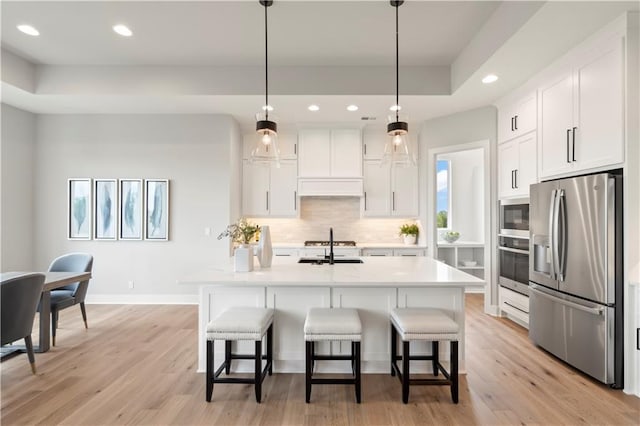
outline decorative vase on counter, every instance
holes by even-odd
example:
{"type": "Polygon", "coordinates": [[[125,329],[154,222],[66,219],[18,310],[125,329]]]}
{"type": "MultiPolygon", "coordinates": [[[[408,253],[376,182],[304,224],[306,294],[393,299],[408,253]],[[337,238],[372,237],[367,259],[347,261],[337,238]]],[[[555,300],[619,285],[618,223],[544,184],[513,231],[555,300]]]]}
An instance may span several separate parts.
{"type": "Polygon", "coordinates": [[[250,245],[246,244],[242,244],[234,250],[234,272],[248,272],[253,271],[254,261],[253,249],[250,245]]]}
{"type": "Polygon", "coordinates": [[[407,245],[412,245],[416,243],[416,235],[412,234],[407,234],[403,235],[404,244],[407,245]]]}
{"type": "Polygon", "coordinates": [[[257,249],[257,255],[261,268],[268,268],[272,265],[273,252],[270,234],[269,226],[262,226],[260,230],[261,237],[257,249]]]}

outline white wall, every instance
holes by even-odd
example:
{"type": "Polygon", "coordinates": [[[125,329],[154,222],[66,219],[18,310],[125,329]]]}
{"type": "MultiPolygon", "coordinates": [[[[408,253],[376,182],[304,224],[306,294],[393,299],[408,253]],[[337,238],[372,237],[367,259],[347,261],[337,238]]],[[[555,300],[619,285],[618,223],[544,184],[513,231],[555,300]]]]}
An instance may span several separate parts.
{"type": "Polygon", "coordinates": [[[215,239],[215,235],[233,221],[240,210],[239,178],[239,157],[240,133],[236,122],[230,116],[202,115],[38,115],[35,161],[35,266],[43,270],[54,257],[66,252],[82,251],[94,254],[94,269],[88,297],[93,300],[119,301],[114,295],[126,295],[129,301],[159,301],[168,302],[195,301],[196,288],[178,285],[176,281],[209,264],[228,258],[228,241],[215,239]],[[166,242],[122,241],[69,241],[66,237],[66,180],[71,177],[112,178],[170,178],[170,240],[166,242]],[[212,228],[211,236],[205,236],[204,228],[212,228]],[[134,281],[135,289],[128,289],[128,281],[134,281]]]}
{"type": "Polygon", "coordinates": [[[438,155],[437,160],[450,160],[451,186],[450,192],[451,198],[451,229],[460,232],[460,241],[484,242],[484,174],[483,153],[481,149],[474,149],[438,155]]]}
{"type": "Polygon", "coordinates": [[[36,140],[36,116],[31,113],[17,109],[5,104],[1,104],[1,115],[2,127],[0,145],[1,168],[0,179],[1,186],[0,191],[0,271],[31,270],[34,266],[34,258],[33,254],[34,240],[33,226],[34,210],[33,186],[34,174],[34,148],[36,140]]]}
{"type": "MultiPolygon", "coordinates": [[[[485,189],[490,192],[490,207],[491,241],[485,241],[485,247],[495,247],[497,243],[497,192],[496,187],[497,141],[497,110],[493,105],[425,121],[422,126],[419,139],[420,151],[426,154],[430,149],[439,148],[450,148],[454,151],[456,146],[477,141],[489,140],[490,144],[490,187],[485,189]]],[[[497,313],[498,295],[495,252],[489,251],[491,258],[491,268],[486,268],[485,279],[489,288],[485,293],[485,312],[497,313]]],[[[420,161],[421,165],[420,178],[421,208],[420,216],[423,224],[428,225],[426,206],[427,182],[427,175],[435,173],[427,155],[423,155],[420,161]]],[[[430,234],[429,229],[425,233],[430,234]]]]}

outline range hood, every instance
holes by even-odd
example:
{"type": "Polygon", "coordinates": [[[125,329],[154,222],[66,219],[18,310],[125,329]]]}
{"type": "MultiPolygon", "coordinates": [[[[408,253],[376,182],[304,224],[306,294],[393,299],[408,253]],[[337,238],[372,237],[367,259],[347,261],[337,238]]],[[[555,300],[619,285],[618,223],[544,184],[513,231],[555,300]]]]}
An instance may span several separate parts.
{"type": "Polygon", "coordinates": [[[298,196],[325,196],[348,197],[362,197],[364,192],[363,187],[363,178],[298,178],[298,196]]]}

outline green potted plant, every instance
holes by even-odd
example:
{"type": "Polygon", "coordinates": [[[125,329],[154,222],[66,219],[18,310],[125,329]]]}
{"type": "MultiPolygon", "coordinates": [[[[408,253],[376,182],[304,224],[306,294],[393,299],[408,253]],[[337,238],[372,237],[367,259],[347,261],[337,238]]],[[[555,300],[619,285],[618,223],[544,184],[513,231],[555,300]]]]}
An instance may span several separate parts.
{"type": "Polygon", "coordinates": [[[404,243],[408,245],[416,243],[419,230],[418,225],[414,223],[409,223],[401,225],[400,230],[400,235],[403,236],[404,243]]]}
{"type": "Polygon", "coordinates": [[[228,226],[217,238],[220,239],[227,237],[231,238],[234,243],[238,243],[241,245],[234,250],[234,270],[237,272],[249,272],[253,270],[254,254],[254,249],[248,245],[256,235],[259,229],[259,226],[251,223],[242,217],[239,221],[228,226]]]}

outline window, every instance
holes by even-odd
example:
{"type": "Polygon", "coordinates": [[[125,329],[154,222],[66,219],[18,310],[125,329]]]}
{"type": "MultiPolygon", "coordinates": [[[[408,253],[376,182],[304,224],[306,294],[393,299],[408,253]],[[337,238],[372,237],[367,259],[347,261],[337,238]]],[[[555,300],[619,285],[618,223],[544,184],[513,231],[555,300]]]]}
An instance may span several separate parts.
{"type": "Polygon", "coordinates": [[[451,187],[451,162],[448,160],[436,160],[436,180],[437,184],[436,201],[436,224],[438,229],[451,229],[451,193],[450,195],[451,187]]]}

